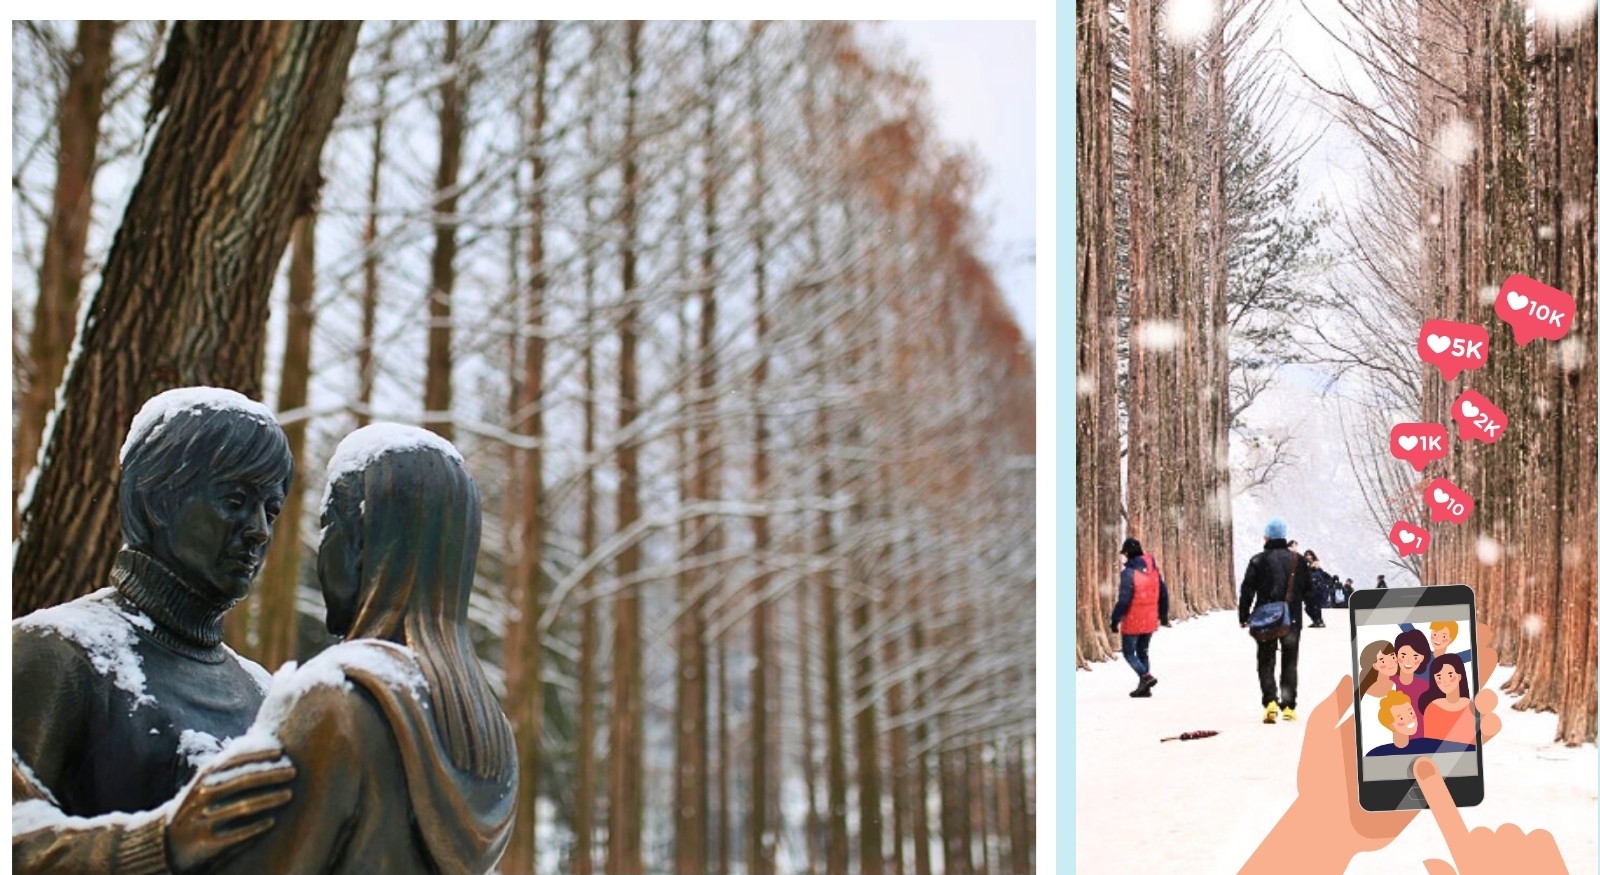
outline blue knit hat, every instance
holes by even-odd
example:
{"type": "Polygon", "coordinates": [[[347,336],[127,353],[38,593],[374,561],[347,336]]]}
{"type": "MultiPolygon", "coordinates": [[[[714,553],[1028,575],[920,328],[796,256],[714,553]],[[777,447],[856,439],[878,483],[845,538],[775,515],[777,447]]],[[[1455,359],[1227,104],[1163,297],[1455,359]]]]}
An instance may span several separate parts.
{"type": "Polygon", "coordinates": [[[1286,539],[1288,531],[1287,523],[1282,518],[1274,518],[1267,523],[1265,530],[1265,537],[1269,539],[1286,539]]]}

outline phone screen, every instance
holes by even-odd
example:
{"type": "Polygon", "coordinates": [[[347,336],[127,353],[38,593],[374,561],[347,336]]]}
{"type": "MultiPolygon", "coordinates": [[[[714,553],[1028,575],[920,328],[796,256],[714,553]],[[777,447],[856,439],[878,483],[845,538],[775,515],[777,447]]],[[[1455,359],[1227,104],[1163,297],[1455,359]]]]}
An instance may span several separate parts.
{"type": "MultiPolygon", "coordinates": [[[[1473,703],[1478,683],[1472,653],[1474,619],[1470,591],[1462,601],[1443,603],[1391,590],[1395,597],[1365,598],[1352,606],[1357,699],[1355,705],[1360,778],[1362,782],[1412,782],[1411,766],[1417,758],[1426,754],[1437,764],[1444,778],[1481,781],[1479,717],[1473,703]]],[[[1466,587],[1431,587],[1423,589],[1462,589],[1466,587]]]]}

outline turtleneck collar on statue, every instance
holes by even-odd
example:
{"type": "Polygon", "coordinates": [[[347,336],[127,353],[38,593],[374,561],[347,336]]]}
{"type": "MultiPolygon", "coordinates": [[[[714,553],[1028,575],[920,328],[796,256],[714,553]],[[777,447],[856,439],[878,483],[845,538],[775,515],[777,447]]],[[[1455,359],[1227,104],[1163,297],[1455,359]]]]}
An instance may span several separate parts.
{"type": "Polygon", "coordinates": [[[116,556],[111,576],[113,585],[124,600],[153,620],[154,629],[139,629],[142,634],[181,654],[206,663],[219,663],[228,656],[222,646],[224,613],[235,603],[208,598],[162,563],[148,554],[124,547],[116,556]]]}

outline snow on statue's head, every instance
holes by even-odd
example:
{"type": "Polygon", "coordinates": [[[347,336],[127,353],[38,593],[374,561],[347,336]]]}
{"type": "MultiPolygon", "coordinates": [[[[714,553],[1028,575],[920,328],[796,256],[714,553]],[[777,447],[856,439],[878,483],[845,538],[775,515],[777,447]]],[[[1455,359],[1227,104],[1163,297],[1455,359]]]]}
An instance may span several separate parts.
{"type": "MultiPolygon", "coordinates": [[[[154,554],[171,551],[162,544],[169,541],[184,499],[202,493],[201,486],[235,484],[275,491],[279,503],[293,479],[294,463],[285,434],[268,408],[232,390],[192,387],[166,391],[148,400],[134,418],[121,451],[119,507],[124,543],[130,548],[154,554]]],[[[214,496],[221,503],[237,500],[227,495],[214,496]]]]}

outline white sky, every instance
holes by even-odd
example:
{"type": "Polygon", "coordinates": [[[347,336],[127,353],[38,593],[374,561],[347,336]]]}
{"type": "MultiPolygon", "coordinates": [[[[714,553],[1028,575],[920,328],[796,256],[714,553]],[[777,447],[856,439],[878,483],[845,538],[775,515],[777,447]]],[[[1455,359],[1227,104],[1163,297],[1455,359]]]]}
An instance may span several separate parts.
{"type": "Polygon", "coordinates": [[[1031,22],[899,21],[887,23],[889,32],[902,37],[929,84],[941,137],[956,144],[976,148],[984,173],[978,207],[989,228],[983,251],[1029,342],[1035,341],[1035,291],[1036,91],[1035,23],[1031,22]]]}

